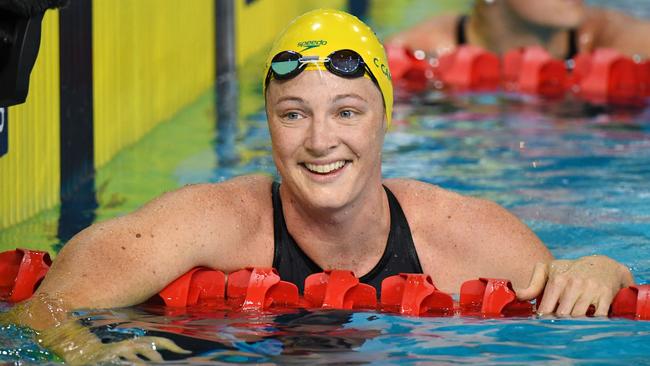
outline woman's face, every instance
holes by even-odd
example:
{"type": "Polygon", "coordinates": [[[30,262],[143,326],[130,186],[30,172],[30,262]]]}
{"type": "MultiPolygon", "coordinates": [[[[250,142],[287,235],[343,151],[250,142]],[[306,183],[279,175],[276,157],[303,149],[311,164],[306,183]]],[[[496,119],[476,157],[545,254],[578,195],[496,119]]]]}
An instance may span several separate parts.
{"type": "Polygon", "coordinates": [[[283,82],[271,81],[266,96],[266,108],[272,143],[274,161],[282,178],[282,182],[290,191],[292,196],[304,204],[321,209],[338,209],[355,201],[369,185],[381,183],[381,155],[385,126],[382,97],[377,87],[367,78],[344,79],[324,70],[303,72],[294,78],[283,82]]]}
{"type": "Polygon", "coordinates": [[[510,9],[522,19],[533,24],[540,26],[558,28],[573,28],[577,27],[583,22],[585,15],[585,6],[582,0],[493,0],[496,1],[504,1],[510,8],[510,9]]]}

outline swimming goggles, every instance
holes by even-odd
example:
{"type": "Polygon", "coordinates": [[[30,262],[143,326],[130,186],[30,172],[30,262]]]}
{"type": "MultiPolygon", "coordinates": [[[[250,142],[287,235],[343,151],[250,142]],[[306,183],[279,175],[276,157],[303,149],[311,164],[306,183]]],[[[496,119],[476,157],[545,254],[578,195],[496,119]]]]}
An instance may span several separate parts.
{"type": "Polygon", "coordinates": [[[367,72],[373,82],[378,85],[378,82],[367,65],[359,54],[352,50],[344,49],[333,52],[323,59],[319,56],[303,56],[299,53],[294,51],[283,51],[274,56],[271,61],[271,65],[265,81],[267,86],[271,76],[278,80],[285,80],[293,78],[305,70],[307,65],[311,63],[323,63],[326,68],[332,73],[338,76],[346,78],[356,78],[364,76],[367,72]]]}

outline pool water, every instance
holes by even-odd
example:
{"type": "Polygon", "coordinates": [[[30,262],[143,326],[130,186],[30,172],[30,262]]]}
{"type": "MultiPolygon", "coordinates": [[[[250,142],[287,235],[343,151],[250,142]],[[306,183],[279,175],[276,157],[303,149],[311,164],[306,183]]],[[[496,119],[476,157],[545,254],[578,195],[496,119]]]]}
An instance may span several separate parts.
{"type": "MultiPolygon", "coordinates": [[[[434,93],[396,107],[394,124],[385,141],[384,176],[418,179],[466,194],[493,199],[514,212],[536,232],[559,259],[600,253],[608,255],[630,266],[638,283],[650,283],[650,160],[650,109],[629,110],[585,105],[576,101],[552,102],[521,96],[486,94],[446,96],[434,93]]],[[[321,364],[412,364],[429,363],[452,364],[641,364],[650,362],[650,322],[615,319],[586,319],[526,318],[484,319],[467,317],[417,318],[372,312],[320,311],[295,310],[284,313],[227,313],[197,308],[181,314],[152,306],[80,313],[82,320],[107,342],[143,334],[166,336],[193,352],[190,356],[165,353],[165,359],[182,364],[222,363],[321,364]]],[[[270,155],[270,142],[262,111],[249,115],[241,124],[238,136],[238,163],[223,167],[214,149],[189,152],[170,173],[179,184],[200,181],[220,181],[235,175],[258,172],[276,175],[270,155]]],[[[32,342],[28,330],[5,326],[0,334],[0,361],[55,362],[55,357],[32,342]]],[[[99,211],[129,205],[121,201],[99,211]]],[[[159,128],[173,130],[172,122],[159,128]]],[[[209,108],[200,100],[198,108],[209,108]]],[[[207,124],[211,113],[203,114],[207,124]]]]}

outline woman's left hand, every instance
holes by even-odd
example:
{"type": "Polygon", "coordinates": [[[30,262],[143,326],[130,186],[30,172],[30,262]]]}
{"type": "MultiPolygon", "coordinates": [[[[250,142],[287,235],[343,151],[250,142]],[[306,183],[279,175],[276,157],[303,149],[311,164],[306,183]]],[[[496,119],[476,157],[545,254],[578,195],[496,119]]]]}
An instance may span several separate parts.
{"type": "Polygon", "coordinates": [[[536,305],[538,315],[556,314],[561,317],[571,316],[576,317],[585,316],[590,306],[595,306],[594,316],[607,316],[614,297],[621,288],[635,284],[632,275],[627,267],[605,256],[588,256],[573,260],[555,260],[548,263],[538,263],[535,267],[528,288],[516,290],[518,300],[531,300],[543,292],[542,302],[536,305]]]}

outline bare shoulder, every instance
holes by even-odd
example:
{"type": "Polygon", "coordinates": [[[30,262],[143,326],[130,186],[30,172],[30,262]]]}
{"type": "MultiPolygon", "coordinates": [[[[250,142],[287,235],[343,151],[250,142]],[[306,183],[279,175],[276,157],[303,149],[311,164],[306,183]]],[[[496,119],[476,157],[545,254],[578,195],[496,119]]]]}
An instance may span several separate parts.
{"type": "Polygon", "coordinates": [[[614,48],[630,56],[637,54],[644,55],[650,55],[650,42],[646,36],[650,31],[650,22],[646,19],[640,19],[620,11],[611,9],[595,7],[590,7],[587,12],[587,17],[580,30],[582,43],[588,43],[587,50],[601,47],[614,48]]]}
{"type": "Polygon", "coordinates": [[[252,175],[234,178],[220,183],[191,184],[164,194],[148,203],[132,214],[140,220],[161,220],[161,216],[170,215],[177,217],[183,217],[185,221],[189,219],[203,221],[213,218],[221,220],[237,216],[248,221],[261,215],[264,209],[271,209],[270,193],[272,180],[268,177],[259,175],[252,175]]]}
{"type": "Polygon", "coordinates": [[[389,38],[386,42],[394,44],[401,45],[414,49],[420,49],[433,54],[441,51],[445,49],[450,49],[456,47],[456,31],[458,20],[461,14],[453,13],[440,15],[430,18],[416,25],[389,38]]]}
{"type": "MultiPolygon", "coordinates": [[[[209,183],[188,185],[160,196],[130,214],[93,225],[76,236],[73,241],[64,247],[64,251],[77,249],[81,243],[121,242],[126,243],[133,241],[132,250],[160,249],[159,255],[172,257],[182,252],[188,266],[207,266],[228,270],[227,265],[239,265],[238,258],[232,257],[227,253],[242,253],[234,248],[240,246],[253,248],[262,242],[261,237],[266,233],[272,233],[271,179],[263,176],[243,176],[219,183],[209,183]]],[[[263,254],[263,250],[255,250],[253,252],[263,254]]],[[[104,244],[107,250],[113,246],[104,244]]]]}
{"type": "Polygon", "coordinates": [[[393,179],[385,181],[385,185],[395,194],[407,218],[423,268],[434,276],[441,286],[447,285],[455,291],[462,281],[480,276],[509,278],[519,286],[529,279],[531,269],[537,261],[548,261],[552,256],[536,235],[522,222],[507,210],[496,203],[488,200],[459,194],[427,183],[410,180],[393,179]],[[445,273],[434,275],[441,268],[445,268],[445,273]]]}
{"type": "Polygon", "coordinates": [[[406,179],[391,179],[385,181],[386,186],[394,193],[401,205],[413,229],[426,228],[434,224],[445,224],[445,227],[454,227],[456,223],[466,224],[470,220],[476,224],[481,220],[488,224],[487,220],[496,220],[507,221],[515,217],[497,204],[491,201],[474,197],[462,195],[425,182],[406,179]]]}
{"type": "Polygon", "coordinates": [[[272,239],[272,222],[271,179],[266,177],[249,176],[233,179],[223,183],[190,185],[162,195],[130,214],[91,225],[71,239],[60,252],[39,290],[44,293],[59,294],[73,307],[107,307],[131,305],[145,300],[176,278],[193,267],[204,266],[220,269],[227,272],[251,265],[271,265],[273,252],[272,239]]]}

